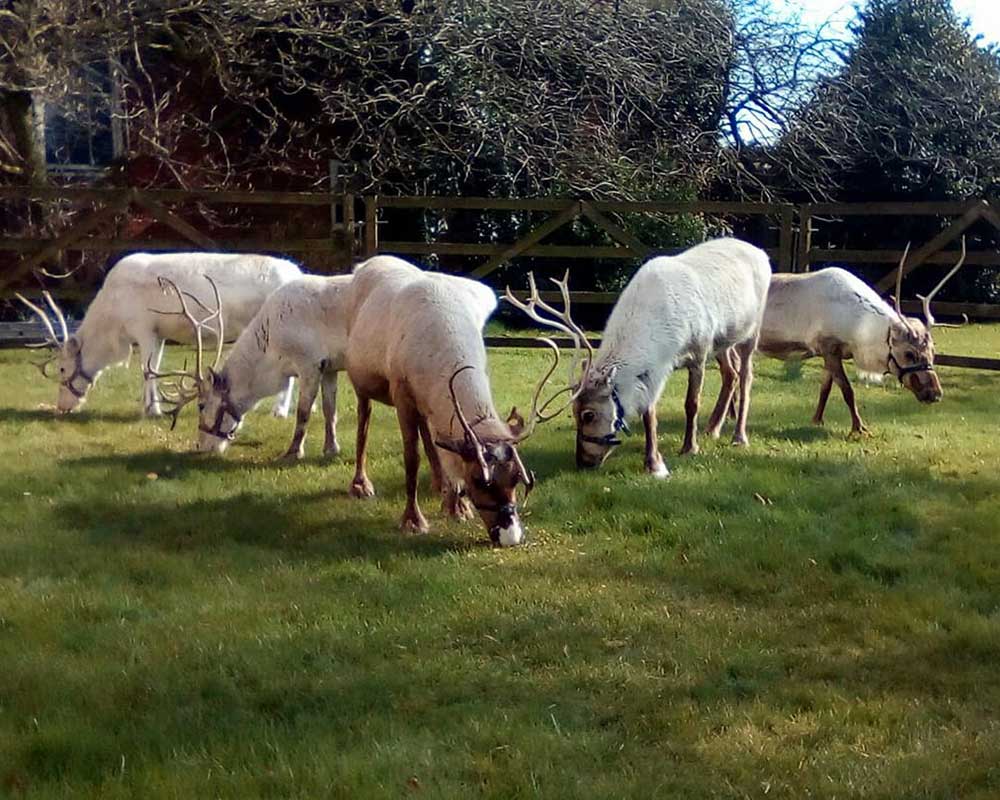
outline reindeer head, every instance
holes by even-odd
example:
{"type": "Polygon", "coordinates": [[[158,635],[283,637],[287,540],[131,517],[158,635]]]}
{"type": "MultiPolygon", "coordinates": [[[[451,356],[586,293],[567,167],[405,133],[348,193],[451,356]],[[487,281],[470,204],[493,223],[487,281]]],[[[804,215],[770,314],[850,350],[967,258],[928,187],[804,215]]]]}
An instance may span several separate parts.
{"type": "Polygon", "coordinates": [[[524,421],[514,409],[500,432],[487,435],[478,434],[465,416],[454,390],[455,379],[463,372],[474,367],[468,365],[455,371],[449,381],[449,390],[457,418],[465,435],[461,440],[439,438],[435,442],[437,446],[459,457],[463,491],[478,512],[493,543],[502,546],[515,546],[523,541],[523,529],[517,507],[517,486],[524,483],[526,495],[534,487],[534,475],[526,469],[517,450],[517,443],[531,434],[524,421]]]}
{"type": "Polygon", "coordinates": [[[34,364],[44,377],[60,381],[57,399],[57,413],[66,414],[79,408],[85,401],[87,393],[95,378],[84,369],[82,346],[77,336],[70,336],[64,315],[48,291],[44,291],[42,296],[58,323],[61,336],[57,334],[51,319],[43,308],[31,302],[19,293],[14,294],[22,303],[36,314],[43,323],[49,336],[45,342],[39,345],[28,345],[34,348],[47,348],[53,353],[49,358],[34,364]],[[56,364],[55,370],[49,369],[52,363],[56,364]]]}
{"type": "Polygon", "coordinates": [[[198,407],[199,413],[198,438],[194,448],[198,451],[220,455],[225,452],[242,424],[243,418],[242,412],[235,406],[230,397],[229,377],[226,371],[217,372],[209,366],[207,378],[198,384],[198,407]]]}
{"type": "Polygon", "coordinates": [[[576,461],[578,468],[588,469],[600,467],[614,448],[621,444],[620,432],[629,432],[623,407],[614,384],[615,366],[592,373],[581,387],[573,404],[573,411],[576,422],[576,461]]]}
{"type": "Polygon", "coordinates": [[[189,292],[182,292],[174,282],[161,276],[158,280],[164,290],[170,289],[179,301],[181,310],[176,312],[151,309],[154,313],[184,316],[190,324],[195,335],[196,359],[194,372],[188,371],[186,363],[181,371],[155,372],[148,363],[143,371],[147,378],[175,378],[170,382],[161,382],[159,388],[164,402],[172,407],[166,413],[172,420],[171,429],[176,426],[177,417],[184,406],[198,399],[199,415],[199,436],[194,449],[204,452],[223,452],[242,421],[242,415],[237,412],[229,400],[226,375],[216,371],[220,362],[224,340],[224,328],[220,295],[216,284],[210,277],[205,276],[213,291],[216,306],[214,310],[209,308],[189,292]],[[218,338],[214,366],[203,368],[203,331],[207,329],[218,338]],[[202,319],[197,319],[190,310],[188,299],[201,306],[208,314],[202,319]],[[216,327],[210,326],[216,320],[216,327]]]}
{"type": "Polygon", "coordinates": [[[934,356],[934,343],[929,329],[919,319],[902,317],[901,322],[890,327],[888,338],[889,355],[887,361],[887,371],[892,374],[922,402],[931,403],[940,401],[943,393],[941,385],[933,366],[934,356]]]}
{"type": "Polygon", "coordinates": [[[964,263],[966,256],[966,244],[963,236],[960,259],[927,296],[916,295],[922,302],[926,324],[918,319],[904,316],[900,304],[903,269],[909,250],[909,243],[904,251],[897,274],[896,294],[894,299],[898,320],[890,326],[888,334],[888,353],[886,371],[894,375],[902,385],[910,389],[920,402],[931,403],[940,401],[944,392],[934,368],[934,345],[931,333],[932,327],[955,327],[936,322],[930,307],[931,300],[964,263]]]}

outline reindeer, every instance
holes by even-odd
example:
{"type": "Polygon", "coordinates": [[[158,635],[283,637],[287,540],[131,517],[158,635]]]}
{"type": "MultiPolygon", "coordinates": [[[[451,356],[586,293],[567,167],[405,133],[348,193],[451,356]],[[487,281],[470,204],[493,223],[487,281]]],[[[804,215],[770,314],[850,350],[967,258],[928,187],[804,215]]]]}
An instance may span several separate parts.
{"type": "MultiPolygon", "coordinates": [[[[45,309],[18,294],[17,298],[42,319],[49,336],[45,344],[54,351],[52,357],[36,365],[45,377],[54,377],[48,365],[57,362],[59,386],[56,411],[65,415],[84,404],[89,390],[106,367],[127,361],[133,345],[138,346],[142,367],[158,368],[166,339],[190,343],[191,330],[183,319],[154,307],[163,302],[164,286],[158,279],[166,278],[202,303],[207,298],[204,277],[209,277],[228,297],[223,328],[235,337],[247,326],[271,291],[302,274],[298,267],[288,261],[267,256],[206,253],[182,253],[162,254],[134,253],[119,260],[110,271],[74,335],[69,335],[64,315],[47,292],[43,296],[59,327],[59,336],[45,309]]],[[[141,412],[147,416],[158,416],[162,411],[154,377],[145,380],[141,412]]],[[[275,416],[287,416],[291,398],[291,382],[275,404],[275,416]]]]}
{"type": "Polygon", "coordinates": [[[495,410],[486,369],[486,353],[481,331],[487,317],[496,307],[496,297],[486,286],[467,279],[425,272],[399,258],[380,256],[359,265],[353,276],[348,324],[347,370],[358,397],[357,462],[349,493],[355,497],[371,497],[375,491],[366,473],[366,452],[372,400],[395,406],[403,441],[407,500],[401,523],[404,532],[425,532],[429,528],[417,502],[418,445],[421,439],[432,469],[434,490],[443,493],[445,509],[455,516],[466,516],[470,499],[495,545],[517,546],[524,538],[515,495],[520,483],[530,492],[535,479],[522,462],[516,446],[529,435],[544,408],[537,403],[545,379],[538,385],[528,423],[514,409],[505,421],[495,410]]]}
{"type": "MultiPolygon", "coordinates": [[[[199,410],[198,433],[195,450],[223,454],[240,429],[245,414],[263,398],[282,390],[290,378],[299,377],[300,385],[295,428],[291,443],[282,458],[294,461],[303,457],[306,430],[316,396],[321,388],[325,427],[324,455],[333,457],[341,452],[336,437],[336,403],[338,374],[345,366],[347,307],[350,276],[304,276],[280,286],[267,298],[254,318],[237,339],[223,367],[208,367],[206,372],[152,373],[153,377],[173,376],[181,379],[173,384],[170,413],[175,421],[180,409],[197,399],[199,410]]],[[[196,338],[207,322],[195,318],[187,303],[188,298],[175,284],[169,283],[181,306],[181,314],[188,322],[196,338]]],[[[214,316],[221,316],[221,299],[214,316]]]]}
{"type": "MultiPolygon", "coordinates": [[[[764,251],[736,239],[719,239],[698,245],[676,256],[653,258],[639,269],[619,298],[608,321],[600,349],[595,353],[585,337],[580,340],[586,350],[582,375],[573,391],[573,411],[576,422],[576,461],[579,468],[598,468],[621,442],[618,434],[629,431],[627,419],[635,414],[642,417],[646,438],[645,470],[656,478],[666,478],[670,474],[658,450],[656,405],[667,380],[676,368],[687,367],[689,378],[685,405],[686,427],[681,455],[698,453],[697,418],[707,357],[716,356],[722,369],[723,391],[707,425],[710,436],[718,438],[739,374],[740,402],[733,444],[748,444],[746,429],[752,379],[752,354],[756,345],[770,278],[770,263],[764,251]],[[733,350],[741,359],[738,367],[734,364],[733,350]]],[[[539,323],[564,330],[568,329],[533,310],[528,313],[539,323]]],[[[535,305],[550,315],[554,310],[536,300],[535,305]]],[[[508,292],[507,300],[527,310],[508,292]]],[[[533,297],[538,296],[532,277],[530,284],[533,297]]]]}
{"type": "Polygon", "coordinates": [[[758,349],[769,356],[780,358],[821,356],[824,361],[824,374],[813,423],[821,426],[828,398],[834,383],[839,387],[852,419],[851,435],[867,434],[868,430],[859,413],[855,396],[843,366],[844,359],[853,359],[858,372],[870,380],[881,381],[884,374],[893,375],[923,403],[939,402],[943,392],[933,365],[934,347],[930,329],[937,324],[929,303],[964,263],[966,252],[964,238],[960,259],[926,297],[920,294],[926,323],[903,315],[900,305],[902,269],[909,251],[908,244],[900,263],[893,309],[863,280],[840,268],[828,268],[805,274],[777,274],[772,277],[758,349]]]}

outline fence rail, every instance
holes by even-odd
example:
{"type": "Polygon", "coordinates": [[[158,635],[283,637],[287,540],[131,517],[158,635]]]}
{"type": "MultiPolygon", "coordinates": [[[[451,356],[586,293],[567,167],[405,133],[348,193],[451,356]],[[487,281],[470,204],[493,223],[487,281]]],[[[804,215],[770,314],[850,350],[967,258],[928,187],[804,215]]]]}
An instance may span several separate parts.
{"type": "MultiPolygon", "coordinates": [[[[335,271],[345,271],[353,261],[379,253],[445,258],[449,268],[483,278],[517,257],[564,260],[576,265],[587,260],[640,261],[651,254],[673,254],[678,248],[659,248],[628,230],[629,215],[668,215],[689,214],[757,221],[757,244],[767,251],[778,271],[805,272],[820,264],[891,264],[894,268],[875,283],[880,292],[893,286],[899,268],[906,275],[922,266],[954,264],[958,257],[957,241],[972,225],[985,224],[1000,230],[1000,212],[987,201],[786,204],[700,201],[591,201],[573,198],[510,198],[356,195],[349,193],[221,190],[155,190],[0,186],[0,203],[56,203],[78,207],[78,215],[65,230],[48,237],[19,236],[8,230],[0,240],[0,297],[7,295],[37,268],[55,263],[68,252],[112,254],[130,250],[215,250],[293,254],[310,267],[316,258],[335,264],[335,271]],[[515,241],[423,241],[381,237],[385,215],[407,210],[429,212],[519,212],[523,234],[515,241]],[[816,226],[836,224],[831,218],[861,217],[940,217],[948,223],[930,241],[916,246],[900,267],[901,249],[841,249],[813,247],[816,226]],[[326,229],[317,236],[218,235],[197,227],[202,215],[185,214],[192,204],[247,206],[273,214],[293,215],[295,208],[330,209],[326,229]],[[582,218],[602,232],[611,243],[588,245],[545,242],[552,234],[582,218]],[[151,236],[108,235],[108,228],[135,209],[159,225],[159,232],[151,236]]],[[[943,302],[934,304],[940,315],[1000,320],[1000,305],[943,302]]],[[[1000,265],[1000,253],[989,251],[969,252],[965,269],[1000,265]]],[[[610,292],[573,292],[574,303],[612,304],[618,295],[610,292]]],[[[905,311],[919,313],[919,302],[903,301],[905,311]]]]}

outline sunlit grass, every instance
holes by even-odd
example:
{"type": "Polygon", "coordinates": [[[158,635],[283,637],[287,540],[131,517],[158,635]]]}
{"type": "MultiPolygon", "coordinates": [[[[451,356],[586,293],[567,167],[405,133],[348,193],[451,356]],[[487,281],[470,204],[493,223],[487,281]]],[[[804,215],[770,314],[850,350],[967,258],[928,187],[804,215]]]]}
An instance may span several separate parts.
{"type": "MultiPolygon", "coordinates": [[[[574,471],[569,417],[553,422],[522,447],[540,482],[528,505],[529,545],[513,552],[490,549],[479,526],[446,521],[422,484],[432,534],[407,538],[398,533],[403,481],[394,414],[376,408],[370,473],[380,495],[369,503],[349,500],[355,405],[346,380],[340,397],[342,460],[324,462],[318,413],[302,465],[275,463],[287,445],[292,422],[255,412],[225,460],[191,457],[194,419],[186,414],[172,434],[162,422],[138,420],[139,376],[121,369],[106,374],[83,413],[58,421],[40,406],[55,400],[21,351],[0,352],[0,796],[202,797],[207,796],[649,797],[994,798],[1000,794],[1000,443],[996,434],[1000,375],[942,368],[945,401],[929,408],[891,386],[859,389],[870,438],[849,440],[847,411],[834,395],[822,430],[810,426],[819,372],[760,359],[747,450],[706,441],[698,457],[680,460],[682,374],[672,381],[661,404],[661,441],[674,477],[661,484],[641,474],[641,441],[634,435],[598,474],[574,471]]],[[[500,409],[526,402],[545,355],[504,349],[489,354],[500,409]]],[[[977,327],[940,333],[939,352],[996,356],[1000,328],[977,327]]],[[[708,407],[719,382],[712,372],[705,388],[708,407]]]]}

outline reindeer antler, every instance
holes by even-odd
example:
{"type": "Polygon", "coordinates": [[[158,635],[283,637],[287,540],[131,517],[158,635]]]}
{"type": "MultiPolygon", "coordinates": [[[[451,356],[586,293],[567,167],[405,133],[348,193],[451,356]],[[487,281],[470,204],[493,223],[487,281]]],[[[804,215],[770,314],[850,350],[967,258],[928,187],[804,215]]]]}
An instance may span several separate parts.
{"type": "MultiPolygon", "coordinates": [[[[945,276],[932,290],[926,297],[919,294],[915,296],[922,301],[924,314],[927,322],[928,329],[936,325],[940,327],[961,327],[958,325],[943,325],[936,322],[931,312],[930,303],[935,296],[945,284],[963,265],[966,259],[966,240],[964,235],[961,241],[961,252],[959,260],[945,276]]],[[[966,324],[968,321],[968,317],[964,315],[966,324]]]]}
{"type": "MultiPolygon", "coordinates": [[[[532,398],[529,416],[524,429],[516,436],[515,441],[519,443],[523,441],[533,434],[536,425],[540,422],[546,422],[558,416],[576,400],[583,388],[583,382],[574,390],[572,386],[563,387],[544,402],[539,404],[541,393],[551,376],[556,370],[560,362],[560,355],[558,346],[554,341],[546,337],[540,337],[539,340],[551,348],[554,356],[552,364],[539,381],[532,398]],[[554,403],[556,399],[570,391],[572,396],[555,411],[546,413],[547,409],[554,403]]],[[[516,413],[516,407],[511,413],[516,413]]]]}
{"type": "Polygon", "coordinates": [[[909,323],[901,308],[901,285],[905,263],[909,254],[911,243],[907,243],[899,263],[897,270],[895,295],[893,297],[895,309],[900,320],[909,333],[915,336],[916,332],[909,323]]]}
{"type": "Polygon", "coordinates": [[[519,436],[517,441],[522,441],[533,432],[536,423],[548,421],[561,413],[577,399],[582,391],[593,364],[594,350],[585,333],[571,318],[571,300],[568,285],[568,269],[562,280],[550,279],[560,290],[565,308],[561,312],[541,300],[532,272],[528,272],[530,295],[527,304],[515,298],[508,285],[503,298],[525,313],[532,319],[541,324],[568,333],[574,341],[577,354],[570,368],[568,384],[539,406],[539,399],[543,388],[558,366],[560,359],[558,346],[551,339],[540,337],[554,352],[554,363],[538,383],[533,398],[530,418],[524,431],[519,436]],[[571,392],[571,398],[556,411],[548,414],[544,413],[556,399],[567,392],[571,392]],[[583,367],[579,381],[574,388],[574,376],[582,359],[583,367]],[[539,310],[544,311],[548,316],[540,315],[539,310]]]}
{"type": "MultiPolygon", "coordinates": [[[[63,338],[60,339],[46,311],[41,307],[33,303],[19,293],[15,293],[15,297],[38,316],[46,328],[49,338],[44,342],[25,345],[30,349],[49,348],[60,348],[69,337],[67,324],[64,316],[48,291],[43,291],[43,297],[59,323],[63,338]]],[[[48,379],[54,377],[48,373],[45,368],[59,357],[55,354],[41,362],[35,361],[30,362],[48,379]]]]}
{"type": "Polygon", "coordinates": [[[158,277],[159,284],[165,290],[169,288],[174,292],[181,306],[181,311],[167,311],[156,309],[148,309],[156,314],[184,316],[191,325],[195,335],[196,343],[196,361],[195,376],[199,381],[203,379],[203,345],[202,330],[206,328],[218,336],[216,355],[212,368],[217,368],[221,358],[224,341],[224,328],[221,297],[217,285],[213,279],[208,275],[204,276],[211,286],[216,302],[216,307],[214,311],[210,309],[200,300],[190,292],[183,291],[171,280],[163,276],[158,277]],[[200,321],[193,315],[188,306],[186,298],[190,299],[210,313],[200,321]],[[217,328],[213,329],[209,324],[214,319],[218,320],[217,328]]]}
{"type": "Polygon", "coordinates": [[[473,365],[466,365],[457,369],[449,379],[449,391],[458,421],[463,429],[466,439],[474,449],[476,458],[480,466],[484,481],[488,483],[491,479],[491,470],[486,460],[484,446],[465,416],[454,389],[454,382],[458,375],[467,370],[473,369],[473,365]]]}
{"type": "Polygon", "coordinates": [[[152,355],[142,371],[146,379],[154,378],[160,381],[166,378],[176,378],[177,380],[157,384],[162,399],[172,407],[163,413],[172,419],[170,430],[175,428],[180,411],[199,396],[199,380],[187,370],[187,363],[186,359],[181,370],[172,370],[161,372],[153,369],[151,365],[152,355]],[[185,381],[189,381],[191,385],[185,386],[185,381]]]}
{"type": "Polygon", "coordinates": [[[144,367],[144,376],[148,379],[177,378],[160,386],[161,396],[173,407],[164,413],[172,418],[171,431],[176,425],[178,416],[182,408],[198,397],[201,385],[205,379],[203,368],[203,342],[202,331],[206,328],[217,336],[217,348],[212,370],[216,369],[221,359],[224,340],[224,328],[221,297],[215,281],[210,276],[205,276],[213,291],[216,306],[214,310],[210,309],[192,293],[183,291],[169,278],[158,276],[158,282],[164,290],[171,289],[180,303],[181,311],[148,310],[158,314],[184,316],[190,324],[195,335],[196,351],[195,369],[193,373],[188,370],[186,360],[182,370],[160,372],[152,369],[151,360],[144,367]],[[188,298],[209,313],[201,320],[197,319],[188,306],[188,298]],[[218,319],[217,328],[213,329],[209,324],[214,319],[218,319]]]}

